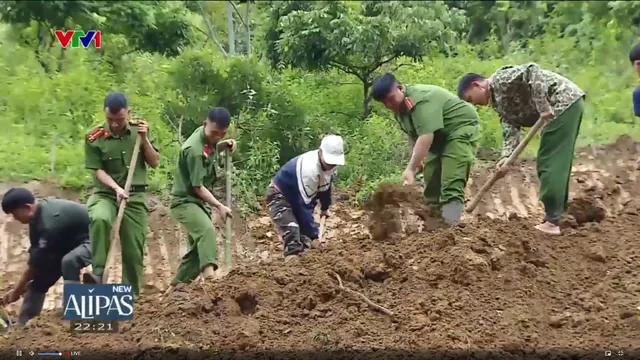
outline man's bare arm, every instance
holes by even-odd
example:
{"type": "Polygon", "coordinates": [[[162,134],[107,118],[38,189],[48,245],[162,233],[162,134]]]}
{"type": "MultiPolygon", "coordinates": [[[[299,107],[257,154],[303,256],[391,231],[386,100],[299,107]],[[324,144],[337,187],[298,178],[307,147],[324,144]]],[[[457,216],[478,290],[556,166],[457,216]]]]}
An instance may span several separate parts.
{"type": "Polygon", "coordinates": [[[503,144],[501,154],[501,159],[509,157],[518,146],[520,142],[521,132],[521,127],[510,123],[501,117],[501,123],[503,139],[503,144]]]}
{"type": "Polygon", "coordinates": [[[194,190],[199,197],[213,207],[219,208],[222,205],[205,186],[196,186],[195,185],[194,190]]]}
{"type": "Polygon", "coordinates": [[[411,136],[406,137],[408,138],[408,143],[410,147],[410,151],[412,152],[414,147],[415,147],[415,142],[412,138],[411,136]]]}
{"type": "Polygon", "coordinates": [[[434,135],[432,133],[419,136],[413,148],[412,156],[410,160],[409,164],[407,168],[411,170],[415,173],[419,170],[424,160],[427,156],[433,141],[434,135]]]}
{"type": "Polygon", "coordinates": [[[411,136],[409,136],[407,137],[408,141],[408,146],[409,144],[408,152],[410,158],[413,154],[413,150],[415,146],[416,142],[413,140],[411,136]]]}
{"type": "Polygon", "coordinates": [[[143,150],[145,162],[152,168],[155,168],[159,166],[160,162],[160,156],[158,151],[156,151],[148,137],[144,138],[143,150]]]}
{"type": "Polygon", "coordinates": [[[96,178],[103,184],[114,190],[114,191],[120,188],[120,186],[114,181],[110,175],[106,173],[103,169],[99,169],[95,171],[96,178]]]}

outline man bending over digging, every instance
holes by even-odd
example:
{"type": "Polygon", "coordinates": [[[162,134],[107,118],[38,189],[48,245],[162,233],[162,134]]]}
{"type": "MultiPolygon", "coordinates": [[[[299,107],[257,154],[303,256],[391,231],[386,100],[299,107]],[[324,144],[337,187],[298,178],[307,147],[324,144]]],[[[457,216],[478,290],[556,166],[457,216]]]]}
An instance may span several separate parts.
{"type": "Polygon", "coordinates": [[[540,117],[546,122],[542,135],[536,160],[538,177],[540,181],[540,198],[545,208],[545,216],[542,224],[537,225],[536,229],[548,234],[560,235],[560,219],[567,207],[569,190],[570,175],[576,142],[583,115],[585,93],[575,84],[561,75],[542,69],[535,62],[522,65],[509,65],[501,68],[488,78],[472,73],[465,74],[459,82],[458,91],[459,97],[473,104],[493,107],[499,115],[503,131],[502,159],[495,166],[503,177],[509,169],[504,165],[506,160],[519,144],[521,128],[533,126],[540,117]]]}
{"type": "Polygon", "coordinates": [[[412,155],[409,163],[403,174],[404,184],[411,185],[414,181],[415,176],[425,159],[423,172],[425,184],[424,195],[427,203],[437,208],[441,207],[441,215],[447,224],[454,225],[460,221],[465,201],[465,189],[475,157],[479,138],[478,115],[474,107],[456,97],[453,93],[434,85],[403,85],[390,73],[386,73],[373,81],[371,93],[373,99],[383,103],[385,107],[393,111],[396,121],[408,137],[409,143],[412,148],[412,155]]]}
{"type": "Polygon", "coordinates": [[[171,210],[172,216],[178,220],[187,231],[189,248],[177,270],[176,276],[171,282],[170,290],[179,283],[189,283],[202,274],[203,279],[210,280],[214,277],[217,266],[217,248],[215,228],[212,221],[211,208],[216,208],[224,219],[232,216],[231,209],[224,205],[214,197],[210,190],[217,178],[216,170],[218,154],[228,148],[232,153],[236,148],[236,141],[231,139],[222,140],[226,135],[231,119],[229,112],[223,108],[213,108],[204,122],[183,144],[179,154],[172,192],[171,210]]]}
{"type": "Polygon", "coordinates": [[[18,221],[23,224],[28,225],[30,242],[29,257],[26,268],[21,278],[14,288],[0,299],[0,306],[5,306],[18,300],[24,296],[18,319],[18,326],[25,326],[29,320],[40,315],[43,308],[47,292],[62,277],[66,284],[80,283],[80,273],[81,269],[91,264],[91,247],[89,234],[90,218],[86,207],[75,202],[61,199],[50,199],[37,202],[33,194],[25,188],[12,188],[4,194],[2,201],[2,209],[6,214],[10,214],[18,221]]]}
{"type": "Polygon", "coordinates": [[[299,254],[311,247],[311,241],[318,239],[319,235],[319,229],[313,217],[313,211],[319,199],[321,206],[321,216],[328,216],[328,210],[331,204],[332,176],[338,167],[345,164],[343,139],[339,136],[329,135],[323,138],[319,149],[307,152],[290,160],[277,172],[267,190],[266,197],[269,213],[284,241],[284,256],[299,254]]]}

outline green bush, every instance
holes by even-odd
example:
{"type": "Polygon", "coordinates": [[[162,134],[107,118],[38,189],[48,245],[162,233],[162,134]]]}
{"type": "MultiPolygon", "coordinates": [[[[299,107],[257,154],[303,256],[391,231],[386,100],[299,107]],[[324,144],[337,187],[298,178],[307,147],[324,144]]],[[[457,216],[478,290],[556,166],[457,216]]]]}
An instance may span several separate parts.
{"type": "MultiPolygon", "coordinates": [[[[214,106],[226,106],[235,117],[229,136],[238,139],[240,149],[234,156],[234,192],[247,210],[255,209],[262,198],[265,189],[278,167],[293,157],[318,146],[322,136],[329,133],[340,134],[346,139],[347,163],[339,172],[339,187],[357,187],[357,200],[364,200],[380,181],[397,181],[410,156],[405,136],[394,121],[391,113],[376,102],[368,119],[361,120],[363,98],[361,81],[336,71],[313,73],[287,69],[275,72],[255,59],[235,56],[224,58],[210,48],[187,48],[177,57],[170,59],[157,55],[134,53],[124,56],[114,63],[82,49],[67,51],[62,71],[53,75],[44,73],[32,50],[7,37],[7,27],[0,27],[0,42],[4,48],[0,55],[0,107],[4,115],[0,120],[3,130],[0,136],[0,172],[5,179],[52,179],[67,187],[84,188],[91,182],[90,173],[83,168],[83,138],[88,129],[104,121],[102,102],[107,92],[121,90],[129,96],[134,113],[146,119],[161,145],[162,165],[150,173],[153,190],[166,192],[170,187],[180,142],[202,123],[209,109],[214,106]],[[178,135],[181,120],[183,130],[178,135]]],[[[637,81],[626,57],[630,35],[620,40],[620,32],[603,32],[604,41],[590,50],[574,40],[547,35],[527,41],[527,48],[517,48],[502,56],[499,43],[494,37],[476,46],[462,45],[457,47],[455,56],[434,55],[422,62],[398,68],[395,74],[404,83],[426,83],[441,86],[454,92],[461,75],[468,71],[489,75],[502,65],[535,61],[545,68],[560,72],[581,86],[587,94],[587,107],[579,140],[580,145],[608,142],[621,134],[640,135],[631,106],[631,94],[637,81]]],[[[480,108],[482,135],[480,146],[485,151],[500,151],[502,138],[498,117],[491,109],[480,108]]],[[[534,155],[537,144],[532,144],[526,154],[534,155]]]]}

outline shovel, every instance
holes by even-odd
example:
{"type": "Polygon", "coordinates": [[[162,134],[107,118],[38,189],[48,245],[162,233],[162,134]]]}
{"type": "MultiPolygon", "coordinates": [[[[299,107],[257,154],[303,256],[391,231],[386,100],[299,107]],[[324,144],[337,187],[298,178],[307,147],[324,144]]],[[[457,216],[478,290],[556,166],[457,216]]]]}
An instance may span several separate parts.
{"type": "MultiPolygon", "coordinates": [[[[526,136],[507,159],[503,166],[508,166],[512,164],[525,148],[533,138],[537,134],[544,124],[544,120],[540,118],[529,131],[526,136]]],[[[497,170],[492,176],[481,188],[473,199],[467,206],[465,210],[467,213],[471,213],[477,206],[482,199],[482,198],[503,175],[497,170]]]]}

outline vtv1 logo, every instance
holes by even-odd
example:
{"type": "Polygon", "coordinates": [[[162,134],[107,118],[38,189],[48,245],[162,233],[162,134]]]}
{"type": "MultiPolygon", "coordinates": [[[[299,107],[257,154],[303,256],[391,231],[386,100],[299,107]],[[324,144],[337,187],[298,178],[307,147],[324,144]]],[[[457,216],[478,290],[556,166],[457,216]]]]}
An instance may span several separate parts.
{"type": "Polygon", "coordinates": [[[110,321],[127,321],[133,319],[133,301],[132,286],[123,284],[102,284],[96,285],[74,284],[64,284],[64,320],[87,320],[110,321]]]}
{"type": "Polygon", "coordinates": [[[81,30],[70,30],[64,31],[60,30],[56,30],[55,35],[58,41],[63,48],[67,48],[71,43],[71,48],[79,48],[82,47],[87,49],[93,40],[95,48],[101,48],[101,32],[98,30],[90,30],[86,33],[81,30]]]}

